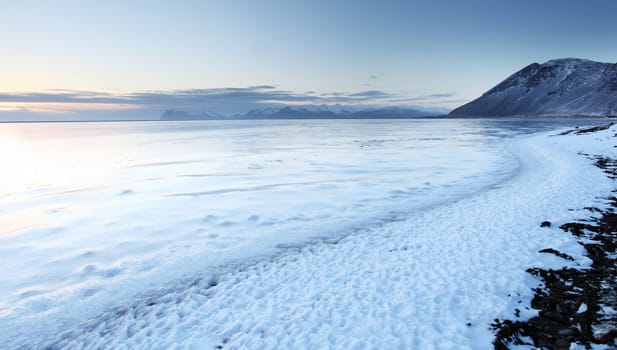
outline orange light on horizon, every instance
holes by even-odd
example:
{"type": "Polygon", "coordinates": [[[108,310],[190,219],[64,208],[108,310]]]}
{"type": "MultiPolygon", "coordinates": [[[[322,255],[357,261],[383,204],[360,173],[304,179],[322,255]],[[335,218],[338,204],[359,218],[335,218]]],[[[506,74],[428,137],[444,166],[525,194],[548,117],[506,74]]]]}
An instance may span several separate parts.
{"type": "Polygon", "coordinates": [[[0,102],[0,111],[19,111],[39,113],[69,114],[78,111],[97,110],[101,111],[114,110],[126,110],[143,108],[139,105],[129,104],[106,103],[78,102],[80,103],[72,102],[0,102]]]}

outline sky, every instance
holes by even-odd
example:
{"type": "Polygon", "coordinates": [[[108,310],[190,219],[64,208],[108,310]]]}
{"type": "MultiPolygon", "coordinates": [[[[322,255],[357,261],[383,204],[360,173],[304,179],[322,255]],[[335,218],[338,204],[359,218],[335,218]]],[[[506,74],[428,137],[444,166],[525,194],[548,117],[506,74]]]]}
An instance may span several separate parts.
{"type": "Polygon", "coordinates": [[[93,0],[61,1],[0,0],[0,120],[59,119],[154,119],[167,109],[207,110],[227,115],[275,105],[300,104],[333,104],[371,106],[396,106],[452,109],[473,99],[526,65],[556,58],[575,57],[617,63],[617,29],[614,25],[617,0],[515,0],[337,1],[310,0],[210,1],[205,0],[147,1],[93,0]]]}

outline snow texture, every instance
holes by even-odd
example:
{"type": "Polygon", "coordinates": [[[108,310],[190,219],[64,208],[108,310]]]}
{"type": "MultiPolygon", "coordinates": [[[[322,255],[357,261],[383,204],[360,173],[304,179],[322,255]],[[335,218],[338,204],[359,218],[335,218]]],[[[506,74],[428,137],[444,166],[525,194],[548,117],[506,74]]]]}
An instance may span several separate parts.
{"type": "Polygon", "coordinates": [[[13,140],[23,152],[45,149],[52,162],[74,162],[54,153],[73,148],[72,158],[85,143],[99,145],[96,161],[68,180],[45,173],[54,186],[38,184],[39,177],[8,177],[13,183],[4,189],[2,245],[2,307],[0,311],[0,348],[59,348],[361,348],[490,349],[493,336],[488,326],[495,317],[510,317],[515,306],[530,299],[534,281],[524,270],[530,266],[557,266],[563,261],[538,251],[549,246],[575,257],[575,264],[589,264],[578,244],[558,229],[540,228],[540,221],[549,220],[557,225],[584,214],[567,209],[596,205],[612,186],[607,178],[578,152],[614,153],[609,130],[598,134],[554,137],[548,134],[526,136],[507,142],[508,156],[497,130],[469,121],[419,121],[400,124],[369,122],[352,124],[322,124],[317,127],[267,123],[256,128],[209,124],[206,130],[154,133],[119,133],[112,126],[110,135],[69,137],[40,139],[34,145],[13,140]],[[264,140],[261,135],[281,132],[286,135],[295,130],[293,145],[264,140]],[[213,157],[194,162],[197,148],[201,157],[210,151],[213,157]],[[117,161],[119,169],[95,177],[117,161]],[[208,173],[197,173],[194,164],[207,165],[208,173]],[[427,166],[431,171],[415,174],[420,164],[427,166]],[[324,153],[313,159],[316,142],[324,153]],[[250,200],[266,193],[267,202],[250,200]],[[178,146],[188,153],[178,160],[178,146]],[[115,159],[116,154],[133,155],[123,159],[115,159]],[[404,213],[392,213],[393,208],[402,208],[404,213]],[[307,137],[317,130],[320,138],[307,137]],[[24,191],[5,192],[18,187],[24,191]]]}

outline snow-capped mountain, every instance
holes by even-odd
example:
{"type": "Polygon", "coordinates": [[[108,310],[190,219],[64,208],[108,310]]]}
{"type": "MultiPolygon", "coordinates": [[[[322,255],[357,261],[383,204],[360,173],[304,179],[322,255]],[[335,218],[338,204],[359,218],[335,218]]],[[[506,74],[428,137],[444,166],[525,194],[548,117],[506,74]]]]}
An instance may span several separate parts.
{"type": "Polygon", "coordinates": [[[209,120],[232,119],[311,119],[316,118],[331,119],[354,118],[358,119],[367,118],[401,118],[445,115],[440,111],[398,107],[386,107],[364,108],[354,106],[332,105],[294,105],[296,106],[273,107],[252,110],[244,114],[240,114],[229,117],[206,111],[200,112],[189,112],[171,109],[163,113],[161,117],[162,120],[209,120]]]}
{"type": "Polygon", "coordinates": [[[243,116],[245,118],[400,118],[411,117],[432,116],[442,114],[437,112],[417,109],[413,108],[391,107],[384,107],[364,108],[352,106],[332,105],[299,105],[297,106],[288,106],[276,108],[269,108],[250,111],[243,116]]]}
{"type": "Polygon", "coordinates": [[[450,116],[501,116],[548,115],[552,116],[567,115],[585,115],[594,116],[617,115],[617,63],[603,63],[580,59],[567,58],[552,60],[541,64],[533,63],[512,75],[502,82],[485,93],[480,97],[450,112],[450,116]]]}
{"type": "Polygon", "coordinates": [[[186,111],[171,109],[167,109],[161,116],[161,120],[212,120],[227,119],[227,118],[219,114],[209,111],[188,112],[186,111]]]}
{"type": "Polygon", "coordinates": [[[326,105],[299,105],[297,106],[290,106],[259,109],[252,110],[246,113],[243,117],[251,118],[252,117],[332,117],[342,115],[350,115],[351,111],[339,105],[330,106],[326,105]]]}

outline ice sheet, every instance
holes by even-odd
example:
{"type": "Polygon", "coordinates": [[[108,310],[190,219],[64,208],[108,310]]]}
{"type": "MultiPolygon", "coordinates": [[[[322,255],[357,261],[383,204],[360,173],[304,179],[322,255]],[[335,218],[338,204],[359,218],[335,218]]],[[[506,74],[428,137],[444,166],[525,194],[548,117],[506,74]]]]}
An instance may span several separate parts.
{"type": "Polygon", "coordinates": [[[48,341],[64,329],[78,329],[64,335],[61,345],[129,344],[138,347],[198,347],[227,343],[237,346],[352,346],[349,339],[358,339],[358,345],[449,347],[469,343],[477,332],[486,341],[486,317],[495,317],[510,302],[504,293],[524,290],[525,267],[536,258],[534,249],[545,243],[565,240],[555,232],[538,238],[536,221],[553,215],[558,220],[567,206],[586,204],[605,189],[606,180],[571,149],[574,144],[543,136],[514,143],[508,153],[504,136],[520,133],[482,122],[458,120],[429,121],[219,122],[185,124],[174,131],[175,124],[110,125],[102,131],[89,125],[53,125],[42,131],[19,126],[3,127],[2,180],[0,298],[1,345],[14,346],[48,341]],[[278,252],[280,256],[272,261],[264,258],[278,252]],[[90,326],[78,326],[90,318],[90,326]],[[242,272],[229,272],[238,265],[242,272]]]}

